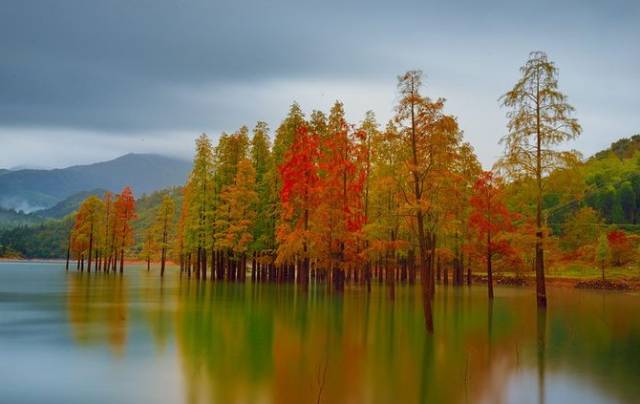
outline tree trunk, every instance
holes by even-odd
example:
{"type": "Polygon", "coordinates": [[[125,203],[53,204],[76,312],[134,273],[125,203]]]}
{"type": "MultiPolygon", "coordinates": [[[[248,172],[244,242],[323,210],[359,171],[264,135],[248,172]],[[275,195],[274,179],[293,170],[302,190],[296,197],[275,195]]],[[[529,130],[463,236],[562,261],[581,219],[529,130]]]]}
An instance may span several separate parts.
{"type": "MultiPolygon", "coordinates": [[[[160,274],[161,272],[161,277],[164,276],[165,267],[166,261],[166,247],[163,246],[161,250],[161,269],[160,274]]],[[[181,265],[182,267],[182,262],[181,265]]]]}
{"type": "Polygon", "coordinates": [[[88,256],[87,265],[87,272],[91,272],[92,257],[93,249],[93,222],[90,229],[89,244],[88,256]]]}
{"type": "Polygon", "coordinates": [[[536,159],[537,200],[536,213],[536,237],[535,250],[536,260],[535,264],[536,268],[536,285],[537,305],[540,307],[546,307],[547,303],[545,282],[544,267],[543,237],[542,224],[542,155],[541,128],[540,94],[538,85],[536,96],[536,126],[537,136],[536,159]]]}
{"type": "Polygon", "coordinates": [[[66,260],[65,271],[68,271],[69,269],[70,252],[71,248],[71,236],[70,234],[69,238],[66,255],[66,260]]]}

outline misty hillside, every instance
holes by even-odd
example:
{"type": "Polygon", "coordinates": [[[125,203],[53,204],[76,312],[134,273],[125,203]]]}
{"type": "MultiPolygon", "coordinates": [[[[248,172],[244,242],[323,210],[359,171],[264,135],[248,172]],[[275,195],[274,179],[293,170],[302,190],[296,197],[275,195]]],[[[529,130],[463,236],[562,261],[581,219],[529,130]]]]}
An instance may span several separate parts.
{"type": "Polygon", "coordinates": [[[78,209],[78,208],[83,201],[90,196],[97,196],[102,198],[107,190],[98,188],[90,191],[82,191],[74,194],[57,203],[53,207],[35,212],[31,215],[36,215],[43,218],[62,218],[78,209]]]}
{"type": "Polygon", "coordinates": [[[183,184],[191,168],[191,162],[153,154],[128,154],[113,160],[86,165],[74,166],[62,169],[44,170],[31,169],[11,171],[1,171],[0,176],[0,207],[27,212],[50,208],[72,195],[81,192],[98,188],[118,192],[125,186],[130,185],[137,196],[165,188],[183,184]]]}

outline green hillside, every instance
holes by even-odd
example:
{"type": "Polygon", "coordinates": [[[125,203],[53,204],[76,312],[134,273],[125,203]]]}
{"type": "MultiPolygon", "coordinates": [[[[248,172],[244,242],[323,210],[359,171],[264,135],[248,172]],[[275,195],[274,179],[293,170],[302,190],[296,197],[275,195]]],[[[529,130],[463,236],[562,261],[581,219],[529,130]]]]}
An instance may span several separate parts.
{"type": "MultiPolygon", "coordinates": [[[[55,219],[47,219],[31,214],[18,214],[13,211],[9,211],[19,218],[23,218],[23,222],[16,221],[16,225],[0,231],[0,257],[9,256],[18,256],[26,258],[62,258],[66,256],[67,237],[75,219],[75,211],[84,198],[78,199],[81,194],[77,194],[76,196],[69,198],[50,214],[58,214],[66,209],[72,209],[71,213],[61,218],[55,219]]],[[[136,254],[140,250],[145,229],[152,221],[156,210],[165,195],[169,194],[176,202],[176,221],[179,214],[182,200],[182,188],[178,187],[154,192],[148,195],[144,195],[136,201],[136,210],[138,218],[133,222],[134,232],[136,243],[133,248],[132,255],[136,254]]],[[[104,194],[100,189],[83,193],[85,197],[104,194]]],[[[0,209],[0,219],[4,212],[0,209]]]]}
{"type": "Polygon", "coordinates": [[[563,224],[570,215],[582,207],[591,207],[597,212],[605,224],[612,225],[630,231],[640,232],[640,135],[635,135],[630,138],[623,138],[613,143],[611,147],[598,153],[576,167],[567,171],[554,173],[547,181],[549,190],[545,196],[545,206],[548,216],[548,221],[555,233],[560,233],[563,224]]]}

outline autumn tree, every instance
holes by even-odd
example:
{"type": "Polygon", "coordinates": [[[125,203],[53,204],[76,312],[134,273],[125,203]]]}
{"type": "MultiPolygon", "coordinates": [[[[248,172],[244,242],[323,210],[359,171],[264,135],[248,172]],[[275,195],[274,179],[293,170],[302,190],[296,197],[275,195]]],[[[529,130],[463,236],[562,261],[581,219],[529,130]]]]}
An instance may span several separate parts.
{"type": "Polygon", "coordinates": [[[213,237],[215,249],[219,251],[218,258],[218,279],[223,279],[225,270],[228,274],[228,278],[235,279],[236,269],[238,265],[237,256],[234,252],[232,246],[219,236],[227,230],[218,228],[221,223],[228,223],[230,213],[230,206],[222,199],[223,195],[228,188],[235,185],[240,163],[248,158],[250,141],[247,127],[243,126],[231,135],[223,134],[220,139],[215,152],[215,183],[213,199],[213,237]]]}
{"type": "Polygon", "coordinates": [[[419,254],[423,293],[429,299],[433,298],[434,286],[433,268],[435,260],[436,236],[437,228],[442,217],[439,210],[443,205],[438,203],[443,195],[439,189],[448,182],[448,171],[455,153],[455,148],[461,137],[456,120],[451,116],[443,113],[445,99],[432,100],[420,94],[422,83],[422,71],[409,71],[398,78],[398,87],[401,97],[396,109],[395,121],[399,128],[399,134],[403,140],[408,151],[408,157],[405,166],[411,177],[409,189],[403,190],[406,205],[414,215],[419,254]]]}
{"type": "Polygon", "coordinates": [[[146,261],[147,271],[151,271],[150,270],[151,261],[155,255],[157,249],[156,242],[156,236],[153,227],[148,227],[144,233],[144,238],[141,251],[140,252],[140,258],[146,261]]]}
{"type": "Polygon", "coordinates": [[[82,240],[87,242],[87,271],[91,272],[93,253],[99,248],[95,248],[101,240],[104,214],[104,203],[97,197],[92,195],[83,201],[78,210],[76,217],[76,222],[73,230],[78,241],[82,240]]]}
{"type": "Polygon", "coordinates": [[[175,210],[175,202],[169,195],[165,195],[160,206],[157,210],[155,217],[155,221],[153,225],[153,231],[157,245],[160,250],[161,268],[161,276],[164,276],[167,254],[170,244],[170,239],[173,229],[175,210]]]}
{"type": "MultiPolygon", "coordinates": [[[[372,168],[373,152],[372,145],[374,140],[380,133],[378,125],[373,111],[367,111],[359,129],[362,139],[361,149],[364,156],[363,167],[365,178],[362,201],[364,218],[363,231],[368,222],[370,211],[371,178],[373,167],[372,168]]],[[[371,265],[369,260],[365,261],[365,272],[364,276],[369,292],[371,287],[371,265]]],[[[364,244],[364,250],[367,251],[369,247],[368,240],[365,235],[364,244]]]]}
{"type": "Polygon", "coordinates": [[[393,287],[396,258],[400,252],[408,243],[407,237],[403,237],[403,230],[406,226],[405,216],[401,209],[403,184],[409,181],[402,166],[405,160],[405,150],[401,139],[393,122],[389,122],[384,131],[372,133],[371,143],[371,169],[368,178],[369,190],[368,201],[365,206],[367,221],[364,231],[368,245],[367,253],[368,261],[374,261],[376,274],[380,277],[380,272],[384,270],[384,276],[389,286],[393,287]]]}
{"type": "Polygon", "coordinates": [[[479,177],[473,187],[473,194],[470,200],[472,210],[469,219],[469,227],[473,230],[475,244],[480,254],[485,259],[488,279],[488,296],[490,300],[494,299],[492,262],[494,255],[508,253],[510,248],[509,243],[501,236],[512,228],[512,220],[511,215],[506,206],[504,199],[502,180],[490,171],[485,171],[479,177]]]}
{"type": "Polygon", "coordinates": [[[326,136],[321,141],[320,166],[320,180],[318,189],[320,201],[316,215],[316,224],[322,239],[322,249],[326,254],[326,266],[332,270],[334,284],[337,290],[342,290],[346,271],[358,267],[362,236],[361,232],[364,221],[362,194],[366,177],[365,163],[366,165],[365,133],[352,128],[346,121],[342,103],[336,102],[330,112],[326,136]]]}
{"type": "Polygon", "coordinates": [[[121,193],[117,195],[114,203],[115,225],[116,238],[119,242],[120,262],[120,273],[123,273],[124,269],[124,261],[125,249],[133,243],[133,231],[132,222],[137,216],[135,210],[135,199],[131,188],[127,186],[123,189],[121,193]]]}
{"type": "Polygon", "coordinates": [[[318,135],[308,130],[306,126],[301,126],[291,147],[284,157],[284,162],[279,168],[280,176],[283,180],[280,196],[281,207],[282,211],[277,231],[278,247],[276,264],[294,263],[297,257],[301,257],[302,263],[298,277],[299,281],[303,286],[307,284],[310,265],[310,250],[317,241],[314,234],[310,230],[311,213],[318,207],[319,201],[318,188],[320,179],[319,174],[320,140],[318,135]]]}
{"type": "Polygon", "coordinates": [[[567,96],[558,90],[558,69],[545,53],[537,51],[530,53],[528,62],[520,69],[522,76],[510,91],[504,94],[500,99],[503,106],[509,109],[507,114],[508,122],[508,134],[500,140],[505,147],[505,154],[499,164],[513,177],[523,176],[534,179],[536,184],[536,244],[535,248],[536,290],[538,306],[546,306],[546,292],[544,275],[543,228],[542,206],[543,200],[543,177],[555,168],[561,167],[575,160],[575,153],[555,151],[554,147],[563,142],[576,138],[581,133],[581,128],[577,120],[571,116],[574,109],[567,101],[567,96]]]}
{"type": "Polygon", "coordinates": [[[627,235],[627,233],[622,230],[613,230],[607,233],[607,237],[611,260],[613,265],[617,266],[621,266],[632,260],[634,247],[631,237],[627,235]]]}
{"type": "Polygon", "coordinates": [[[246,254],[253,239],[253,227],[256,217],[255,206],[257,199],[257,194],[255,190],[255,170],[250,160],[244,159],[237,164],[237,171],[233,183],[225,187],[222,191],[216,217],[216,245],[231,252],[236,270],[232,277],[244,280],[246,269],[246,254]]]}
{"type": "Polygon", "coordinates": [[[113,195],[111,192],[105,192],[103,197],[104,211],[104,240],[102,253],[103,257],[102,262],[103,272],[109,272],[112,268],[115,272],[115,266],[116,232],[116,222],[115,205],[113,195]]]}

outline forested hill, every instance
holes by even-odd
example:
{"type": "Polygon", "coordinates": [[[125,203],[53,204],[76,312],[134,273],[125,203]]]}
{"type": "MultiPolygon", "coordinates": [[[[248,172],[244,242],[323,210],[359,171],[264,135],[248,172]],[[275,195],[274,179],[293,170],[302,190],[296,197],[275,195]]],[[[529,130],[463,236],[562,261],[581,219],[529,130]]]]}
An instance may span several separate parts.
{"type": "Polygon", "coordinates": [[[62,169],[44,170],[18,170],[0,173],[0,207],[28,212],[49,208],[75,193],[101,188],[117,193],[125,186],[129,185],[140,195],[169,187],[183,184],[191,168],[191,162],[153,154],[128,154],[112,160],[88,165],[75,166],[62,169]]]}
{"type": "Polygon", "coordinates": [[[595,154],[591,159],[605,159],[611,156],[612,154],[616,156],[620,159],[626,159],[634,157],[636,152],[640,151],[640,134],[636,134],[628,138],[623,138],[611,144],[610,148],[601,151],[595,154]]]}
{"type": "Polygon", "coordinates": [[[549,215],[549,220],[554,230],[558,231],[568,215],[576,211],[580,207],[590,207],[597,211],[603,221],[608,224],[634,231],[640,231],[640,135],[635,135],[629,138],[624,138],[612,143],[611,147],[597,153],[576,168],[565,172],[554,173],[549,179],[549,191],[545,197],[545,206],[549,215]]]}

